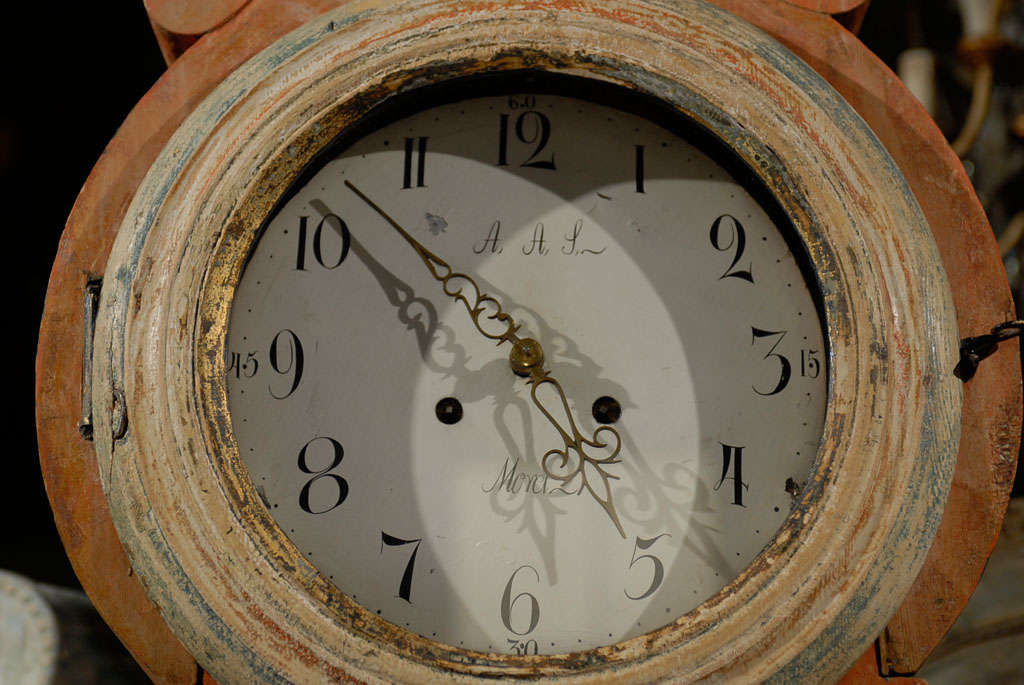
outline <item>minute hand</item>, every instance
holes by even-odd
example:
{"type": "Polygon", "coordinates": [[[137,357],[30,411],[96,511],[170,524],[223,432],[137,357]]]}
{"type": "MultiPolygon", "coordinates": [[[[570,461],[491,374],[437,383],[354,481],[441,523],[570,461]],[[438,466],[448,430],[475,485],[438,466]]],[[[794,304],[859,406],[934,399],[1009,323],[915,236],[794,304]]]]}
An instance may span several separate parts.
{"type": "Polygon", "coordinates": [[[448,263],[426,248],[375,203],[349,181],[345,180],[345,185],[393,227],[413,248],[447,295],[463,303],[477,330],[484,336],[501,344],[511,341],[510,363],[516,373],[528,377],[533,403],[554,427],[562,439],[565,447],[549,450],[540,461],[547,476],[566,484],[580,476],[582,483],[577,495],[586,489],[603,508],[622,537],[626,537],[613,503],[610,481],[619,478],[608,473],[606,467],[620,462],[621,437],[611,426],[600,426],[589,439],[582,435],[573,417],[561,385],[543,368],[544,354],[538,341],[516,335],[519,327],[510,315],[503,311],[498,300],[482,292],[470,276],[454,271],[448,263]],[[567,419],[567,428],[563,426],[538,398],[537,390],[547,384],[556,391],[567,419]],[[600,438],[603,432],[614,438],[614,446],[606,456],[597,457],[587,454],[587,448],[606,449],[611,445],[600,438]],[[500,323],[493,331],[483,325],[482,318],[500,323]],[[464,289],[466,284],[473,289],[469,296],[464,289]],[[591,483],[591,473],[597,478],[591,483]]]}
{"type": "Polygon", "coordinates": [[[541,460],[544,472],[550,477],[567,484],[579,475],[582,481],[578,494],[586,489],[603,508],[622,537],[627,538],[619,519],[613,503],[610,481],[620,478],[607,472],[605,467],[622,462],[618,457],[621,446],[621,438],[615,429],[606,425],[599,426],[589,438],[584,437],[577,426],[569,407],[565,394],[560,384],[540,363],[532,367],[528,381],[531,385],[531,397],[535,405],[555,428],[563,440],[564,449],[554,448],[545,453],[541,460]],[[567,419],[568,431],[561,426],[559,422],[538,398],[537,391],[542,385],[550,385],[556,391],[567,419]],[[614,446],[605,456],[595,457],[587,453],[587,447],[606,451],[609,447],[609,442],[600,438],[601,433],[608,433],[614,440],[614,446]],[[592,484],[589,472],[597,477],[592,484]],[[561,458],[552,462],[556,456],[561,458]]]}

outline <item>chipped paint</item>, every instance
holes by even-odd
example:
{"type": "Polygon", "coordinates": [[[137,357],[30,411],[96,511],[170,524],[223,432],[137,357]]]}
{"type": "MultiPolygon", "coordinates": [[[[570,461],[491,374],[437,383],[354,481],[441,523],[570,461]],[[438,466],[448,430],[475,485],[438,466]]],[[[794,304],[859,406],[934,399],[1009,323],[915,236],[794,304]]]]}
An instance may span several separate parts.
{"type": "MultiPolygon", "coordinates": [[[[839,249],[816,232],[827,228],[814,217],[830,205],[827,196],[848,197],[841,211],[858,218],[882,210],[867,199],[880,183],[874,169],[896,169],[858,118],[850,120],[819,78],[773,43],[699,2],[590,5],[584,2],[410,3],[391,8],[356,2],[287,37],[230,78],[195,114],[158,163],[131,208],[125,231],[135,234],[113,250],[123,288],[107,299],[110,358],[106,360],[107,383],[122,384],[122,351],[135,369],[126,392],[145,405],[141,421],[152,431],[121,446],[96,446],[132,469],[111,469],[104,482],[123,539],[162,610],[203,664],[230,680],[242,672],[271,682],[281,670],[299,666],[333,679],[343,671],[371,681],[388,673],[429,679],[443,663],[457,672],[526,677],[559,673],[588,674],[596,679],[669,673],[677,653],[695,655],[716,640],[737,640],[750,653],[723,663],[712,655],[686,662],[693,675],[769,673],[784,663],[787,646],[751,632],[727,614],[743,598],[765,602],[775,582],[808,546],[851,469],[848,434],[868,428],[864,450],[877,454],[899,437],[884,434],[920,398],[900,387],[892,396],[873,396],[867,413],[847,391],[868,392],[894,370],[912,379],[920,330],[907,330],[907,344],[882,358],[866,354],[872,325],[888,329],[885,311],[918,312],[931,330],[949,325],[950,307],[925,295],[944,281],[926,229],[905,186],[878,225],[894,225],[895,246],[866,232],[857,249],[839,249]],[[670,99],[740,151],[777,193],[805,236],[812,261],[818,265],[831,338],[838,353],[833,359],[832,405],[819,468],[785,529],[746,573],[707,605],[660,631],[614,647],[554,659],[500,658],[447,649],[390,626],[327,586],[277,532],[231,454],[230,422],[223,403],[221,344],[232,288],[255,230],[297,168],[373,104],[428,82],[460,75],[525,67],[563,71],[626,84],[670,99]],[[702,63],[749,67],[744,87],[771,91],[766,107],[776,106],[821,152],[814,162],[833,170],[815,182],[816,168],[797,161],[791,141],[777,139],[717,85],[693,80],[680,66],[701,56],[702,63]],[[262,119],[308,96],[296,84],[328,93],[332,60],[342,60],[370,86],[352,89],[330,110],[305,109],[303,116],[320,118],[307,130],[280,130],[295,141],[283,156],[262,119]],[[263,136],[263,180],[248,186],[238,180],[239,159],[209,136],[222,129],[246,146],[263,136]],[[196,246],[164,221],[176,209],[193,218],[200,210],[230,216],[221,235],[209,235],[196,246]],[[232,595],[223,583],[239,576],[226,549],[204,548],[206,518],[220,522],[210,532],[238,525],[228,544],[254,567],[243,579],[254,591],[232,595]],[[195,388],[168,386],[169,395],[151,401],[138,395],[166,368],[194,368],[203,410],[195,417],[195,388]],[[905,291],[912,271],[872,267],[873,250],[897,249],[895,264],[927,263],[920,297],[905,291]],[[246,203],[231,195],[202,207],[181,204],[183,179],[208,198],[224,176],[248,195],[246,203]],[[256,615],[279,652],[253,654],[231,640],[256,615]],[[164,321],[175,321],[167,340],[195,341],[195,350],[155,346],[139,334],[160,329],[164,321]],[[186,494],[165,512],[157,494],[159,472],[178,481],[186,494]],[[521,48],[508,50],[508,40],[488,44],[485,37],[522,17],[521,48]],[[880,298],[873,310],[850,294],[878,278],[894,285],[864,295],[880,298]],[[158,278],[139,278],[142,259],[156,259],[158,278]],[[875,376],[857,384],[844,377],[862,364],[875,376]],[[395,78],[378,81],[369,64],[401,71],[395,78]],[[720,48],[721,35],[743,44],[748,52],[720,48]],[[445,58],[407,67],[434,48],[445,58]],[[255,114],[259,125],[232,129],[232,123],[255,114]],[[292,74],[291,88],[275,85],[276,72],[292,74]],[[173,406],[174,425],[152,430],[173,406]],[[175,445],[168,453],[146,451],[154,444],[175,445]],[[310,59],[311,71],[294,70],[300,59],[310,59]],[[614,50],[598,38],[615,32],[614,50]],[[204,261],[215,243],[218,255],[212,264],[204,261]],[[279,93],[268,100],[259,90],[269,87],[279,93]],[[781,106],[804,97],[805,108],[781,106]],[[180,449],[181,460],[158,464],[180,449]]],[[[863,623],[884,578],[869,573],[842,615],[828,614],[835,627],[863,623]]],[[[866,638],[831,635],[828,629],[800,657],[805,664],[839,652],[852,663],[850,644],[866,638]]],[[[899,511],[894,514],[912,537],[933,525],[927,513],[899,511]]],[[[819,606],[831,577],[803,581],[794,589],[819,606]]],[[[926,404],[920,431],[949,419],[949,406],[926,404]]],[[[762,631],[795,630],[806,618],[756,621],[762,631]]],[[[937,451],[937,463],[948,465],[950,435],[914,448],[937,451]]],[[[894,562],[912,567],[923,554],[917,547],[894,562]]],[[[919,495],[934,507],[940,493],[926,489],[919,495]]],[[[857,526],[885,525],[865,512],[857,526]]],[[[937,358],[947,353],[941,345],[930,351],[937,358]]]]}

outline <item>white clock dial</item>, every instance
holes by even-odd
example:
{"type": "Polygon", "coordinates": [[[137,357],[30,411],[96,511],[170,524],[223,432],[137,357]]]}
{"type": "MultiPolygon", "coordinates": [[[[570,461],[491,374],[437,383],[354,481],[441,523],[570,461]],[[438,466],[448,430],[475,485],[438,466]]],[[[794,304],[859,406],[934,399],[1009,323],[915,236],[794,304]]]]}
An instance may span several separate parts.
{"type": "Polygon", "coordinates": [[[298,549],[341,590],[394,624],[455,647],[501,653],[564,653],[604,645],[657,629],[707,600],[746,567],[781,526],[815,459],[827,400],[826,352],[814,298],[783,232],[747,189],[706,153],[652,120],[582,98],[536,93],[479,97],[429,106],[354,139],[300,184],[267,223],[245,269],[233,306],[227,343],[229,404],[239,450],[268,509],[298,549]],[[474,280],[546,350],[545,368],[561,383],[580,431],[589,436],[607,420],[622,438],[620,462],[609,465],[610,492],[625,538],[594,496],[545,474],[540,459],[563,440],[530,400],[530,386],[508,367],[509,347],[482,337],[462,304],[445,294],[415,251],[384,219],[345,185],[347,179],[431,251],[474,280]]]}

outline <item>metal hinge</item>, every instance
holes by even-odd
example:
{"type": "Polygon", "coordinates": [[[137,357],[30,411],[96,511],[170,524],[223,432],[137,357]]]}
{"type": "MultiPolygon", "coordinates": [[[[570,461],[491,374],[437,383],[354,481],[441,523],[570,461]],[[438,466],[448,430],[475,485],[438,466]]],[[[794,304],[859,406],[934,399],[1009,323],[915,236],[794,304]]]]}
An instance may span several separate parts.
{"type": "Polygon", "coordinates": [[[992,328],[989,334],[973,337],[964,338],[960,344],[960,360],[954,370],[954,375],[965,383],[974,376],[981,361],[993,354],[1001,342],[1024,335],[1024,320],[1015,320],[1002,323],[992,328]]]}
{"type": "Polygon", "coordinates": [[[86,285],[84,293],[83,315],[84,327],[81,390],[81,420],[79,426],[79,431],[84,439],[93,440],[92,391],[92,381],[94,337],[102,283],[102,279],[89,280],[86,285]]]}

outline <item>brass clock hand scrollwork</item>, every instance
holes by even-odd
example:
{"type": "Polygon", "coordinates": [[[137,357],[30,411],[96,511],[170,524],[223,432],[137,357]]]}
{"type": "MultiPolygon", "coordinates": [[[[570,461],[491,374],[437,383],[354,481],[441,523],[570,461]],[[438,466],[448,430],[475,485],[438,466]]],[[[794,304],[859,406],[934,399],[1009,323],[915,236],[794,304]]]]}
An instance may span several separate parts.
{"type": "Polygon", "coordinates": [[[477,330],[488,339],[495,340],[498,346],[506,342],[512,343],[509,361],[515,374],[528,378],[533,403],[554,427],[562,439],[564,447],[551,449],[541,457],[542,468],[549,477],[566,485],[579,476],[582,484],[576,494],[588,491],[605,511],[622,537],[627,537],[615,510],[610,481],[619,479],[606,468],[620,462],[621,437],[614,428],[604,425],[597,428],[589,438],[582,434],[573,417],[563,387],[543,368],[544,354],[539,341],[517,335],[520,327],[495,298],[481,292],[475,281],[466,274],[455,272],[448,263],[427,249],[383,210],[349,181],[345,179],[345,185],[395,229],[416,252],[447,295],[463,303],[477,330]],[[564,426],[538,396],[538,389],[548,385],[557,395],[567,420],[564,426]],[[605,456],[594,456],[587,452],[592,449],[609,451],[605,456]],[[490,331],[486,324],[488,319],[498,323],[490,331]],[[473,290],[468,295],[465,289],[467,285],[473,290]]]}

